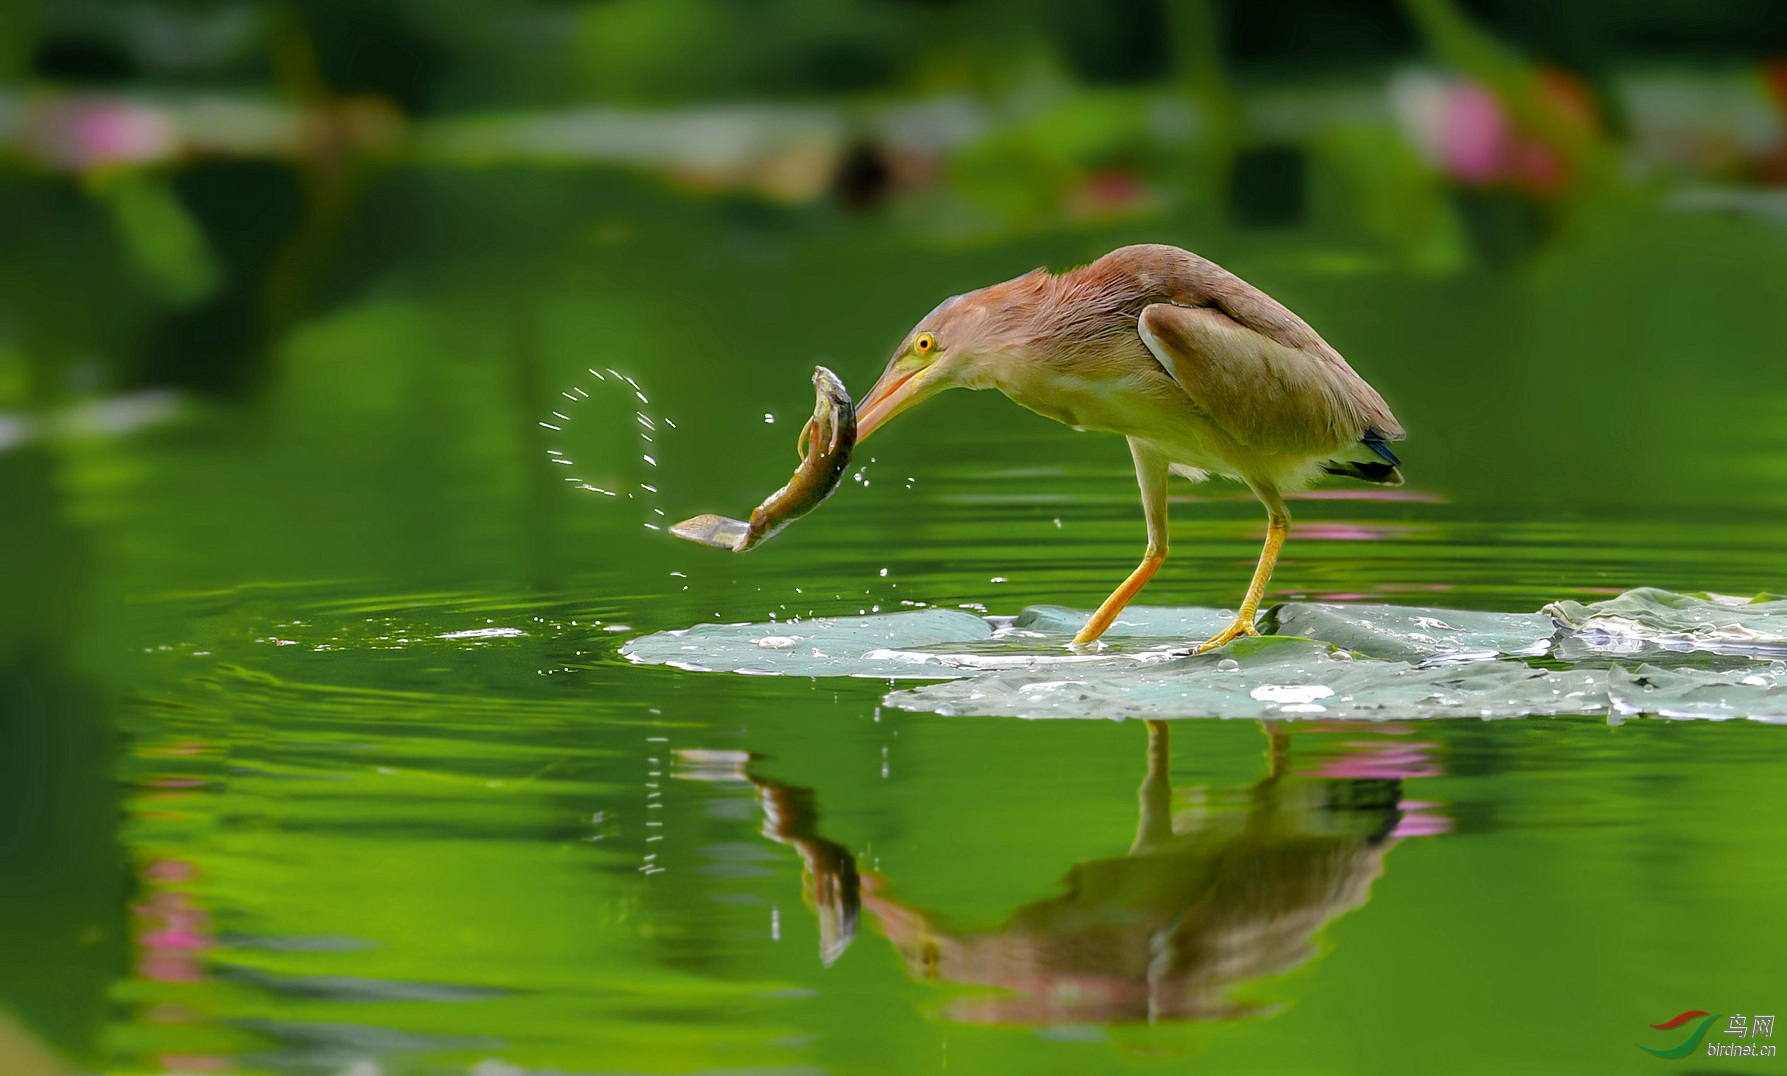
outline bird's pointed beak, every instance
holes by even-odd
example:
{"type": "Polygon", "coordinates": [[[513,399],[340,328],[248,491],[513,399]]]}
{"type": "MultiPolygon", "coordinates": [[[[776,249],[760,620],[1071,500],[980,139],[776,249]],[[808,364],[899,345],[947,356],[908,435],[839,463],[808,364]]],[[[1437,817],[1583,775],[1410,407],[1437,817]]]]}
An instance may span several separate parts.
{"type": "Polygon", "coordinates": [[[861,441],[894,416],[923,399],[920,389],[924,381],[924,369],[909,371],[898,371],[890,367],[857,406],[857,442],[861,441]]]}

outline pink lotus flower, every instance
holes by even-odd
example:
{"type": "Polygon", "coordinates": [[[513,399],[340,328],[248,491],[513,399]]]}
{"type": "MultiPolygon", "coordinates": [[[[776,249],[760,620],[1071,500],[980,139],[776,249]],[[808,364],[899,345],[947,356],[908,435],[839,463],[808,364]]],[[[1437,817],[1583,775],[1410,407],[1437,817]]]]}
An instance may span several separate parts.
{"type": "Polygon", "coordinates": [[[45,166],[80,173],[112,165],[138,165],[158,163],[171,159],[179,150],[179,135],[169,115],[148,106],[102,97],[40,99],[30,110],[25,123],[24,142],[30,154],[45,166]]]}

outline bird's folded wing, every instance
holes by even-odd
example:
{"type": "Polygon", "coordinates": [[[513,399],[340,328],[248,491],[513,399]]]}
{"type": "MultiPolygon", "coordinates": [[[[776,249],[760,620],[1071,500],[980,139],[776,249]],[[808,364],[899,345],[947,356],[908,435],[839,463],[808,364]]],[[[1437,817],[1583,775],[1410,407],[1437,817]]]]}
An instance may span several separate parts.
{"type": "Polygon", "coordinates": [[[1381,399],[1343,363],[1274,340],[1236,322],[1220,310],[1162,304],[1146,306],[1139,318],[1140,335],[1150,351],[1200,410],[1236,441],[1260,451],[1308,454],[1336,451],[1359,440],[1371,422],[1369,402],[1383,409],[1381,399]],[[1372,401],[1357,399],[1361,389],[1372,401]]]}

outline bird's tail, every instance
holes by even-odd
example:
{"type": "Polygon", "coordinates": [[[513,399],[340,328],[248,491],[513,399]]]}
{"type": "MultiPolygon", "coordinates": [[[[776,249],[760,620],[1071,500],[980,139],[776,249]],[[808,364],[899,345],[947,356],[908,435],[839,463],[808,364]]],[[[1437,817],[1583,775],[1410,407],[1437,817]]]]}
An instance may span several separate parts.
{"type": "Polygon", "coordinates": [[[1403,485],[1403,477],[1399,469],[1400,459],[1389,447],[1384,436],[1374,429],[1367,429],[1364,436],[1344,455],[1328,461],[1323,465],[1326,473],[1353,478],[1372,483],[1393,486],[1403,485]]]}
{"type": "Polygon", "coordinates": [[[1371,483],[1392,486],[1400,486],[1405,482],[1398,466],[1380,462],[1364,462],[1344,460],[1329,460],[1324,465],[1324,471],[1329,474],[1352,478],[1371,483]]]}

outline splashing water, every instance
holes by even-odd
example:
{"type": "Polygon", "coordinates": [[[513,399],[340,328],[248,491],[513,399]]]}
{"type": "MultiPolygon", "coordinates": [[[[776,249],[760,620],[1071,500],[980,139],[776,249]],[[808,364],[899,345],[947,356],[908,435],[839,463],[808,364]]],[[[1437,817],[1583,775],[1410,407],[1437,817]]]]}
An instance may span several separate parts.
{"type": "MultiPolygon", "coordinates": [[[[604,388],[631,393],[639,405],[632,411],[640,461],[648,468],[644,478],[652,477],[651,469],[657,468],[658,437],[677,428],[674,421],[649,414],[650,400],[635,378],[611,368],[588,368],[588,373],[596,380],[598,393],[604,388]]],[[[563,447],[549,447],[546,451],[549,464],[571,468],[563,479],[579,490],[615,499],[638,500],[643,508],[642,526],[648,530],[663,532],[666,515],[659,502],[659,487],[646,479],[633,482],[613,481],[613,490],[589,481],[578,474],[576,462],[563,447]]],[[[550,419],[537,423],[545,429],[563,435],[571,425],[576,405],[595,398],[580,383],[559,392],[567,402],[550,412],[550,419]]]]}

